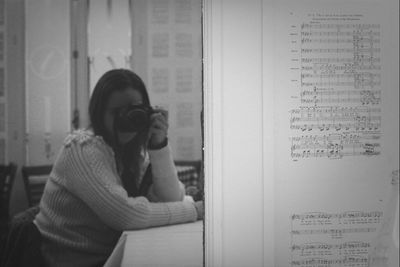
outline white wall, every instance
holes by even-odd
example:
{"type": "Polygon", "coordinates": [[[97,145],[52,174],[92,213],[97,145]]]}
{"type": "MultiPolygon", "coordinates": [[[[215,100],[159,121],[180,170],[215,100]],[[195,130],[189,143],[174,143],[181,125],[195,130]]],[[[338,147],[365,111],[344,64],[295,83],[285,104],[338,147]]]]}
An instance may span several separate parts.
{"type": "MultiPolygon", "coordinates": [[[[277,67],[282,65],[288,56],[281,40],[288,40],[287,28],[277,28],[277,21],[284,21],[292,6],[284,6],[284,13],[276,12],[280,1],[258,0],[242,1],[204,0],[204,64],[205,136],[206,252],[206,266],[290,266],[290,247],[286,237],[290,234],[290,218],[284,207],[300,207],[305,210],[342,210],[380,210],[388,200],[388,174],[398,166],[398,140],[393,133],[398,133],[398,78],[392,70],[398,70],[398,56],[386,63],[385,82],[391,85],[386,88],[388,108],[395,110],[396,118],[391,114],[385,118],[388,129],[397,129],[386,132],[387,141],[393,141],[394,147],[387,146],[382,157],[373,158],[361,157],[347,161],[322,161],[330,167],[328,175],[319,160],[297,165],[304,167],[304,173],[299,174],[290,169],[293,164],[278,164],[290,160],[286,156],[288,148],[275,143],[276,139],[285,139],[287,135],[277,136],[277,129],[287,127],[287,120],[278,120],[287,117],[287,110],[274,104],[288,101],[280,98],[288,88],[281,82],[289,79],[286,71],[275,72],[277,67]],[[321,180],[317,183],[309,184],[308,170],[321,180]],[[363,170],[351,164],[358,161],[371,164],[363,170]],[[280,185],[278,180],[287,180],[292,189],[288,190],[280,185]],[[390,168],[373,170],[384,160],[390,168]],[[335,202],[331,199],[339,200],[343,195],[347,201],[335,202]],[[339,170],[347,175],[335,177],[339,170]],[[276,176],[292,171],[290,176],[276,176]],[[285,51],[280,54],[273,54],[277,51],[285,51]],[[282,38],[275,40],[276,35],[282,38]]],[[[360,9],[356,12],[375,12],[368,4],[375,1],[362,1],[354,0],[351,4],[360,9]]],[[[315,1],[287,1],[298,8],[313,9],[315,1]]],[[[387,19],[382,18],[383,32],[387,30],[385,21],[398,20],[398,12],[392,12],[387,19]]],[[[398,51],[398,39],[386,36],[384,40],[389,40],[393,50],[398,51]]],[[[330,4],[339,10],[341,6],[332,1],[322,1],[330,4]]],[[[398,6],[395,1],[389,0],[385,4],[398,6]]],[[[385,44],[384,49],[391,51],[385,44]]],[[[394,33],[399,34],[395,26],[394,33]]]]}
{"type": "Polygon", "coordinates": [[[263,95],[263,52],[262,43],[263,5],[262,1],[230,1],[214,0],[205,2],[204,8],[205,94],[205,147],[206,233],[206,252],[207,266],[273,266],[272,249],[271,242],[273,242],[269,218],[265,213],[264,196],[263,192],[266,185],[263,179],[263,109],[262,105],[263,95]]]}

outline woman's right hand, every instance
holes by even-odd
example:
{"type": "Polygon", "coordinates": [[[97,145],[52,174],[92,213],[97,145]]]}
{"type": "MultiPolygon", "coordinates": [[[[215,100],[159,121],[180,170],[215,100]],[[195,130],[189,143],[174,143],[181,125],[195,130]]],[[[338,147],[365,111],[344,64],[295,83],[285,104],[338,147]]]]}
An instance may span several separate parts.
{"type": "Polygon", "coordinates": [[[204,219],[204,205],[203,201],[198,201],[194,202],[194,205],[196,209],[197,213],[197,219],[200,220],[204,219]]]}

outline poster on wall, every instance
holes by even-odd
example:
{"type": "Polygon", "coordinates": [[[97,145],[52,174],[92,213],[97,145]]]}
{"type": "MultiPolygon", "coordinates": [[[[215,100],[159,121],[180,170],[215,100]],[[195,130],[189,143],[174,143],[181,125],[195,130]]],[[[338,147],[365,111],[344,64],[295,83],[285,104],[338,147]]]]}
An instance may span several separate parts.
{"type": "Polygon", "coordinates": [[[5,133],[6,126],[6,122],[5,103],[0,103],[0,131],[1,133],[5,133]]]}
{"type": "Polygon", "coordinates": [[[131,60],[131,15],[129,11],[129,1],[121,0],[115,0],[113,1],[91,1],[89,6],[88,15],[88,50],[90,74],[90,91],[92,91],[98,80],[106,71],[117,68],[130,68],[131,60]]]}
{"type": "Polygon", "coordinates": [[[5,0],[0,0],[0,28],[3,24],[4,26],[5,18],[4,20],[5,16],[5,0]]]}
{"type": "Polygon", "coordinates": [[[5,58],[4,54],[5,52],[4,34],[3,32],[0,32],[0,59],[2,62],[5,58]]]}
{"type": "Polygon", "coordinates": [[[0,0],[0,164],[5,164],[7,159],[6,158],[6,147],[7,129],[6,106],[5,77],[5,61],[4,63],[6,50],[5,43],[5,0],[0,0]]]}
{"type": "Polygon", "coordinates": [[[0,97],[4,97],[5,95],[5,79],[4,68],[2,67],[0,67],[0,97]]]}
{"type": "Polygon", "coordinates": [[[46,0],[25,1],[25,50],[26,65],[25,74],[26,120],[25,124],[26,134],[26,164],[33,165],[52,164],[66,136],[70,131],[71,113],[70,108],[70,36],[60,29],[68,29],[70,25],[69,2],[60,0],[50,2],[46,0]]]}
{"type": "Polygon", "coordinates": [[[6,148],[5,144],[5,140],[4,138],[0,138],[0,164],[5,164],[6,162],[5,150],[6,148]]]}
{"type": "MultiPolygon", "coordinates": [[[[166,101],[170,102],[169,118],[171,135],[170,136],[173,151],[176,159],[195,160],[201,160],[201,127],[200,112],[202,104],[202,70],[201,15],[201,1],[192,0],[184,1],[152,1],[147,3],[147,20],[145,36],[149,45],[146,76],[149,77],[147,82],[151,99],[156,102],[166,101]],[[192,144],[193,148],[187,149],[192,144]]],[[[135,36],[140,39],[142,35],[135,36]]]]}

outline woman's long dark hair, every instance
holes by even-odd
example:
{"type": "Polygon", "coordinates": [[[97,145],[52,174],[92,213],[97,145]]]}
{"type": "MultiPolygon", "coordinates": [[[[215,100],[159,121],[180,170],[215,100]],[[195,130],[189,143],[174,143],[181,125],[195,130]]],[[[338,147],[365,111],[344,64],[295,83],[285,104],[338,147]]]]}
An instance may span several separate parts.
{"type": "Polygon", "coordinates": [[[113,143],[112,136],[108,136],[104,123],[104,116],[108,100],[113,92],[125,90],[127,88],[132,88],[140,93],[143,100],[143,104],[150,106],[150,100],[144,83],[138,75],[127,69],[114,69],[105,73],[98,81],[94,88],[89,105],[89,113],[90,123],[95,135],[102,136],[105,141],[111,146],[113,143]]]}
{"type": "MultiPolygon", "coordinates": [[[[133,175],[136,180],[140,171],[139,160],[141,151],[145,148],[147,133],[137,134],[133,140],[122,147],[118,147],[118,144],[115,143],[115,135],[118,134],[113,132],[114,136],[110,136],[106,129],[104,122],[104,118],[107,106],[107,103],[112,93],[119,91],[123,91],[128,88],[132,88],[140,93],[144,104],[150,106],[150,100],[144,83],[138,75],[127,69],[114,69],[105,73],[98,81],[94,88],[89,104],[89,111],[90,125],[93,130],[94,134],[102,137],[106,143],[112,147],[115,153],[117,162],[119,159],[124,167],[123,166],[124,171],[129,171],[126,166],[134,165],[134,170],[133,175]]],[[[125,187],[129,193],[131,188],[123,181],[125,187]]]]}

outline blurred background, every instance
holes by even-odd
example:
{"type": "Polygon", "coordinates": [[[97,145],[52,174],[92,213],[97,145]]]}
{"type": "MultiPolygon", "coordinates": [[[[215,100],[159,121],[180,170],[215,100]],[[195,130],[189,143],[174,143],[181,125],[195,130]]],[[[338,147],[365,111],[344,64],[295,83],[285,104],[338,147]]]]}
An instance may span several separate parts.
{"type": "Polygon", "coordinates": [[[149,92],[152,105],[158,105],[168,110],[170,127],[169,139],[176,161],[200,162],[202,158],[201,114],[202,106],[202,11],[201,0],[13,0],[0,0],[0,164],[5,165],[13,162],[17,167],[10,194],[9,205],[11,216],[28,206],[28,198],[21,170],[22,166],[52,165],[66,135],[74,129],[85,128],[88,124],[87,108],[91,92],[100,76],[105,72],[114,68],[128,68],[139,74],[145,82],[149,92]]]}

